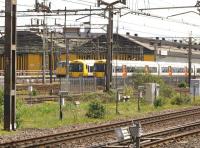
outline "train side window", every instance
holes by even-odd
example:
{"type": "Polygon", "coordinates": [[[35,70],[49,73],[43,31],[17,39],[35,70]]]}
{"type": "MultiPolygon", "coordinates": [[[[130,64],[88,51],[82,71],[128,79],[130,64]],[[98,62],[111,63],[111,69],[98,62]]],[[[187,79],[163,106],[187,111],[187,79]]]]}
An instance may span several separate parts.
{"type": "Polygon", "coordinates": [[[200,68],[197,68],[197,73],[200,73],[200,68]]]}
{"type": "Polygon", "coordinates": [[[172,68],[174,73],[184,73],[184,68],[174,67],[172,68]]]}
{"type": "Polygon", "coordinates": [[[163,73],[168,73],[168,67],[161,67],[162,74],[163,73]]]}
{"type": "Polygon", "coordinates": [[[152,73],[157,73],[157,67],[149,67],[149,72],[152,73]]]}
{"type": "Polygon", "coordinates": [[[116,68],[116,72],[122,72],[122,67],[121,66],[117,66],[116,68]]]}

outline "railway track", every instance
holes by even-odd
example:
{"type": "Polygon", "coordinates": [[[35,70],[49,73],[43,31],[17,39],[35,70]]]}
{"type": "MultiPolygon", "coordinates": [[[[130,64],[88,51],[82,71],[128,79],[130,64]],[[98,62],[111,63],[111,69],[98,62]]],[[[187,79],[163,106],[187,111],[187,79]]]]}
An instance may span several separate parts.
{"type": "MultiPolygon", "coordinates": [[[[142,135],[141,139],[141,143],[140,147],[142,148],[153,147],[158,147],[159,145],[163,145],[178,139],[200,133],[200,121],[196,121],[198,122],[194,122],[186,124],[180,126],[176,126],[169,128],[165,130],[149,133],[142,135]]],[[[92,147],[93,148],[102,147],[100,148],[105,148],[117,146],[121,146],[126,147],[126,145],[130,145],[131,141],[132,143],[131,139],[126,139],[128,140],[120,141],[116,141],[101,145],[92,147]]]]}
{"type": "Polygon", "coordinates": [[[151,139],[149,138],[152,137],[157,137],[158,140],[153,141],[145,142],[141,145],[141,148],[150,147],[156,147],[160,145],[167,144],[168,142],[172,142],[172,141],[180,139],[184,137],[191,136],[200,133],[200,121],[196,121],[198,122],[194,122],[180,126],[176,126],[165,130],[152,133],[147,134],[142,137],[151,139]]]}
{"type": "Polygon", "coordinates": [[[179,118],[183,118],[184,117],[193,115],[198,114],[200,113],[200,108],[197,108],[193,109],[189,109],[181,111],[170,113],[154,116],[132,120],[121,122],[104,125],[94,127],[85,129],[61,133],[50,135],[39,137],[9,142],[0,144],[0,147],[48,147],[53,147],[65,144],[67,141],[74,140],[87,137],[100,135],[101,134],[105,134],[111,132],[113,132],[116,128],[120,127],[129,126],[131,125],[133,121],[139,121],[143,125],[151,124],[179,118]]]}

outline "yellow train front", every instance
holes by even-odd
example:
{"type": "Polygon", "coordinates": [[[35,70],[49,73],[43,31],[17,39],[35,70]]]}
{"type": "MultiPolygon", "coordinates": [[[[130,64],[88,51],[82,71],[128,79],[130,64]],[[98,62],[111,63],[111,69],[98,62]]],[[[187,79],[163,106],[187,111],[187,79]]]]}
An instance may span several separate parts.
{"type": "Polygon", "coordinates": [[[56,74],[57,77],[65,77],[66,75],[66,61],[61,61],[57,63],[56,74]]]}
{"type": "Polygon", "coordinates": [[[106,60],[98,60],[94,62],[94,76],[97,78],[104,78],[105,77],[106,65],[106,60]]]}
{"type": "Polygon", "coordinates": [[[76,78],[79,77],[86,77],[93,76],[93,67],[94,61],[92,60],[85,61],[81,60],[73,60],[75,61],[71,61],[69,69],[69,76],[72,77],[76,78]]]}

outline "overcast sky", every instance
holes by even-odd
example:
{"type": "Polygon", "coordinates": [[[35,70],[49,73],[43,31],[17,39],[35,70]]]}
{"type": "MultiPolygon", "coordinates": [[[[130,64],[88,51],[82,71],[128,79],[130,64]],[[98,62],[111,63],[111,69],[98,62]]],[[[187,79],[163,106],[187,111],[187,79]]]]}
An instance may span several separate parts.
{"type": "MultiPolygon", "coordinates": [[[[144,16],[141,15],[129,14],[119,18],[119,33],[124,34],[129,31],[131,35],[136,33],[140,36],[149,37],[187,37],[191,34],[195,37],[200,37],[200,17],[198,14],[192,13],[187,14],[174,17],[169,18],[171,19],[166,19],[166,17],[172,15],[189,11],[194,11],[198,13],[197,8],[193,8],[189,9],[158,10],[150,11],[143,11],[154,15],[163,17],[163,19],[144,16]]],[[[131,10],[136,11],[140,8],[167,7],[178,6],[194,6],[197,1],[195,0],[127,0],[127,6],[131,10]]],[[[69,9],[79,9],[88,8],[92,5],[92,8],[96,8],[96,0],[48,0],[48,2],[52,2],[52,9],[64,9],[65,5],[69,9]]],[[[35,0],[17,0],[18,4],[18,10],[22,10],[33,9],[35,0]]],[[[77,25],[82,25],[84,22],[89,21],[89,18],[82,19],[76,22],[75,19],[81,16],[74,17],[76,16],[67,16],[67,24],[72,26],[77,25]]],[[[92,24],[107,24],[107,20],[101,17],[97,16],[92,16],[92,24]]],[[[30,18],[18,18],[18,25],[30,24],[30,18]]],[[[96,29],[102,27],[102,25],[94,25],[92,32],[106,32],[102,29],[96,29]]],[[[4,0],[0,0],[0,10],[4,10],[4,6],[5,4],[4,0]]],[[[54,24],[55,16],[47,19],[49,24],[54,24]]],[[[64,25],[64,17],[57,18],[57,22],[64,25]]],[[[117,15],[114,18],[114,32],[116,32],[117,20],[117,15]]],[[[0,26],[4,25],[4,19],[0,17],[0,26]]],[[[127,9],[122,11],[122,15],[123,14],[129,11],[127,9]]],[[[108,2],[112,2],[115,0],[103,0],[108,2]]],[[[123,5],[118,5],[115,7],[123,7],[123,5]]],[[[1,32],[4,28],[0,28],[1,32]]],[[[44,0],[39,0],[40,3],[44,0]]]]}

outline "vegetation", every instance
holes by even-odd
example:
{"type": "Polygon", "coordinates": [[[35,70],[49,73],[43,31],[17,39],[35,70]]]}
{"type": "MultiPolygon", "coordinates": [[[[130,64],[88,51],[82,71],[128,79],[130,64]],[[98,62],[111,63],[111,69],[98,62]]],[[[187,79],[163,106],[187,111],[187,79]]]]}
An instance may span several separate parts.
{"type": "Polygon", "coordinates": [[[155,108],[162,107],[166,102],[166,100],[165,99],[160,97],[161,98],[159,98],[155,100],[154,101],[154,106],[155,108]]]}
{"type": "Polygon", "coordinates": [[[177,95],[175,96],[171,99],[171,104],[174,105],[179,105],[191,103],[191,99],[190,96],[186,95],[186,96],[177,95]]]}
{"type": "MultiPolygon", "coordinates": [[[[59,104],[56,102],[47,102],[42,104],[30,105],[24,103],[21,99],[17,98],[17,116],[16,114],[18,128],[50,128],[69,125],[76,124],[93,122],[94,123],[103,122],[112,120],[116,120],[133,117],[140,116],[150,112],[163,110],[166,109],[174,109],[191,106],[190,96],[178,94],[168,85],[159,77],[155,76],[141,74],[133,75],[134,88],[129,86],[125,86],[123,90],[124,95],[131,97],[130,101],[126,102],[119,102],[118,110],[120,114],[116,114],[116,90],[112,90],[108,92],[100,93],[91,93],[85,94],[80,97],[76,98],[72,97],[68,97],[66,101],[64,106],[62,106],[63,116],[63,121],[59,120],[59,104]],[[155,100],[153,105],[147,103],[143,100],[141,100],[140,107],[141,109],[139,113],[137,110],[137,101],[133,95],[138,86],[145,83],[158,83],[160,86],[160,96],[155,100]],[[80,102],[79,106],[75,105],[74,101],[78,99],[80,102]]],[[[0,91],[0,116],[2,122],[3,114],[3,93],[4,92],[0,91]]],[[[196,97],[195,105],[200,105],[200,98],[196,97]]],[[[2,123],[0,123],[0,127],[2,127],[2,123]]]]}
{"type": "Polygon", "coordinates": [[[104,106],[100,101],[96,100],[94,101],[93,101],[89,104],[89,108],[87,113],[86,114],[87,117],[92,118],[103,118],[105,115],[105,107],[104,106]]]}
{"type": "Polygon", "coordinates": [[[32,92],[32,94],[33,96],[37,96],[37,91],[34,89],[32,92]]]}
{"type": "Polygon", "coordinates": [[[139,74],[134,74],[132,77],[134,85],[135,88],[137,89],[139,85],[144,85],[144,83],[156,83],[160,85],[160,96],[164,98],[172,98],[175,93],[176,95],[176,93],[173,88],[165,83],[161,77],[148,74],[147,74],[137,73],[139,74]]]}
{"type": "Polygon", "coordinates": [[[186,88],[187,86],[186,82],[184,81],[183,81],[179,83],[178,86],[180,88],[186,88]]]}
{"type": "Polygon", "coordinates": [[[164,85],[164,82],[161,77],[148,74],[138,73],[136,75],[135,73],[132,77],[133,83],[135,88],[137,89],[138,87],[139,86],[145,83],[157,83],[161,85],[164,85]]]}

